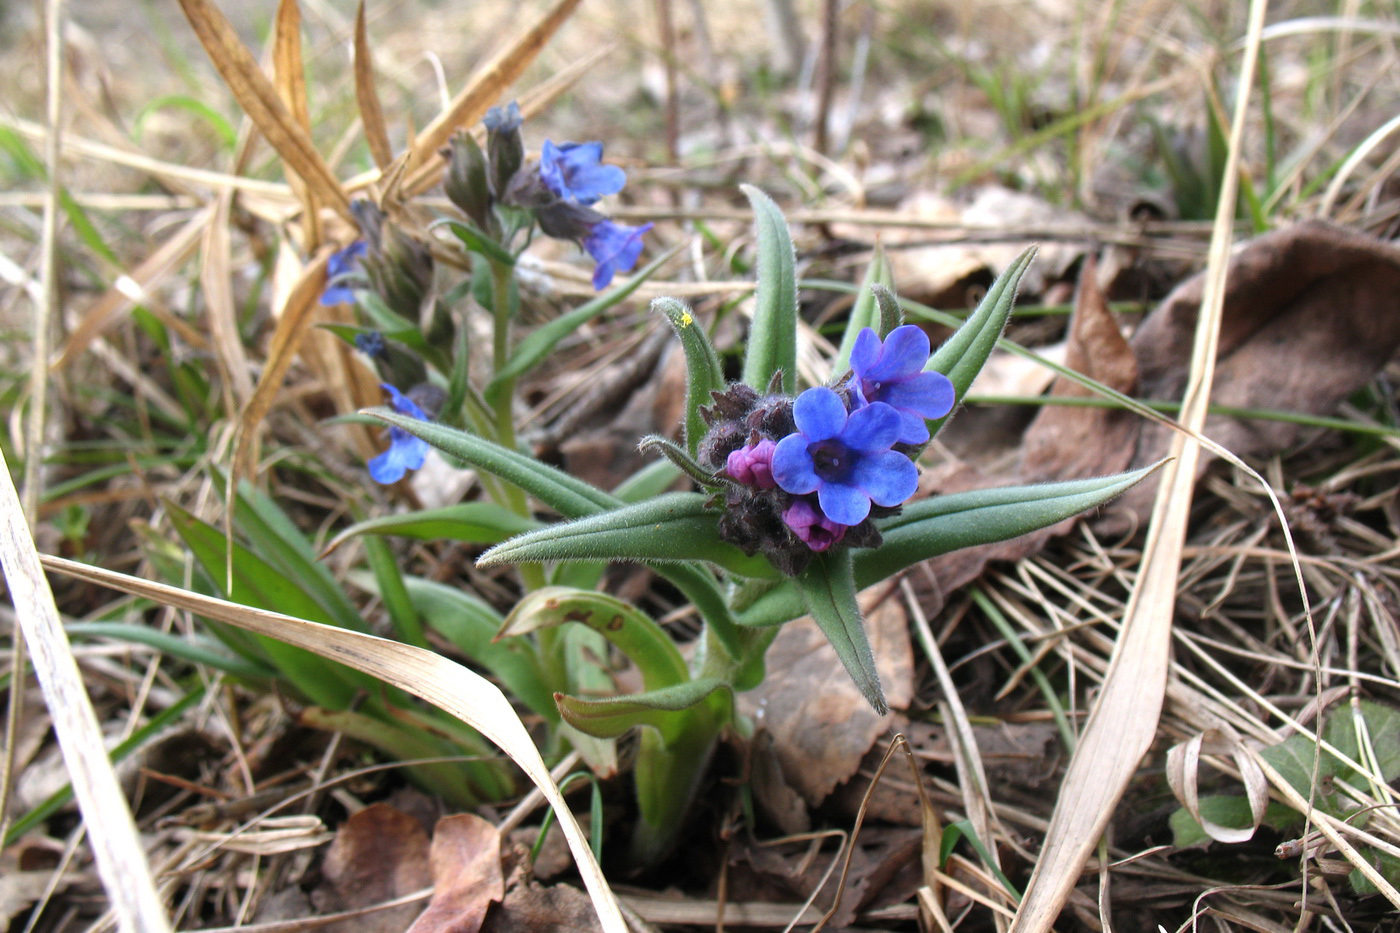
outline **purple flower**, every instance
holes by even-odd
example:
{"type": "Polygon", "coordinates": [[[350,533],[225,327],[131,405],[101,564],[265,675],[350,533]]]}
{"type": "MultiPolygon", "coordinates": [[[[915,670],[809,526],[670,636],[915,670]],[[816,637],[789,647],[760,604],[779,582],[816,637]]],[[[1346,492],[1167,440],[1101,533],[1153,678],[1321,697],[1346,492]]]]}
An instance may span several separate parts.
{"type": "MultiPolygon", "coordinates": [[[[368,461],[368,469],[373,479],[382,484],[391,484],[401,479],[407,470],[421,468],[429,448],[428,443],[398,427],[390,426],[390,448],[368,461]]],[[[401,393],[392,385],[382,383],[381,387],[390,394],[392,407],[400,413],[425,421],[430,420],[423,410],[409,397],[401,393]]]]}
{"type": "Polygon", "coordinates": [[[789,529],[814,552],[822,552],[840,541],[844,536],[848,526],[831,521],[825,516],[806,499],[796,499],[789,508],[782,513],[782,519],[789,529]]]}
{"type": "Polygon", "coordinates": [[[917,469],[905,454],[891,450],[901,431],[901,414],[885,402],[874,402],[848,414],[839,394],[829,388],[818,387],[805,390],[795,401],[793,411],[797,432],[780,439],[772,460],[772,475],[782,489],[796,496],[816,492],[822,513],[832,521],[844,525],[857,525],[868,516],[872,502],[882,506],[896,506],[908,499],[917,488],[917,469]]]}
{"type": "Polygon", "coordinates": [[[772,475],[772,461],[776,443],[768,438],[763,438],[755,444],[750,444],[728,454],[724,473],[738,482],[765,490],[777,488],[777,484],[772,475]]]}
{"type": "Polygon", "coordinates": [[[320,299],[320,303],[326,307],[344,303],[353,303],[355,299],[354,290],[344,281],[360,271],[360,261],[368,252],[368,242],[361,238],[331,255],[327,263],[327,285],[320,299]]]}
{"type": "Polygon", "coordinates": [[[555,146],[550,140],[545,140],[542,147],[539,170],[541,180],[559,198],[571,198],[587,206],[604,196],[617,193],[625,186],[626,176],[620,166],[601,164],[603,147],[601,142],[571,143],[555,146]]]}
{"type": "Polygon", "coordinates": [[[850,362],[854,375],[848,384],[858,407],[880,402],[891,405],[900,416],[899,443],[922,444],[931,438],[926,421],[943,417],[951,411],[954,401],[954,389],[948,378],[940,373],[922,370],[929,360],[930,345],[927,335],[915,325],[903,325],[893,330],[883,343],[872,329],[866,328],[859,333],[853,346],[850,362]]]}
{"type": "Polygon", "coordinates": [[[648,223],[638,227],[631,227],[603,219],[593,224],[584,240],[584,247],[597,263],[592,281],[595,290],[600,290],[608,286],[616,273],[629,271],[635,266],[642,249],[642,235],[652,229],[653,223],[648,223]]]}

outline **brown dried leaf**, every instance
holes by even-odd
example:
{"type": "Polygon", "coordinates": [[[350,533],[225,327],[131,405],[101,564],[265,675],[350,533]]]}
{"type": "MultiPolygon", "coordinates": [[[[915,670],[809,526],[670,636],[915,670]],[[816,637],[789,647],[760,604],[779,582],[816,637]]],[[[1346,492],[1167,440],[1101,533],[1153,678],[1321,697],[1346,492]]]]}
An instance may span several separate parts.
{"type": "Polygon", "coordinates": [[[586,895],[576,888],[563,884],[545,888],[532,882],[526,885],[514,887],[506,895],[499,909],[491,911],[482,929],[486,933],[591,933],[600,929],[597,916],[586,895]]]}
{"type": "Polygon", "coordinates": [[[304,180],[317,200],[332,207],[349,222],[354,223],[347,195],[312,143],[307,132],[299,125],[222,12],[209,0],[180,0],[182,9],[214,64],[245,111],[282,159],[287,168],[304,180]]]}
{"type": "Polygon", "coordinates": [[[1210,838],[1227,843],[1248,842],[1263,821],[1268,803],[1268,780],[1246,749],[1239,735],[1229,726],[1194,735],[1186,742],[1173,747],[1168,751],[1166,767],[1167,779],[1172,792],[1210,838]],[[1240,772],[1251,809],[1252,825],[1244,829],[1230,828],[1206,819],[1200,811],[1199,798],[1200,757],[1203,751],[1218,754],[1230,754],[1240,772]]]}
{"type": "Polygon", "coordinates": [[[356,16],[354,56],[355,83],[356,97],[368,147],[376,165],[382,173],[394,161],[380,99],[374,82],[373,61],[367,38],[365,3],[361,0],[356,16]]]}
{"type": "MultiPolygon", "coordinates": [[[[489,903],[500,901],[505,892],[501,866],[501,839],[495,825],[473,814],[459,814],[441,818],[436,824],[431,846],[430,861],[433,875],[434,893],[428,908],[415,920],[407,933],[475,933],[481,928],[489,903]]],[[[593,909],[585,896],[584,901],[591,917],[593,909]]]]}
{"type": "MultiPolygon", "coordinates": [[[[806,617],[784,625],[767,654],[768,675],[759,687],[740,696],[740,707],[773,736],[773,751],[788,782],[814,807],[858,771],[863,756],[889,725],[890,715],[880,716],[867,703],[816,624],[806,617]]],[[[862,593],[861,603],[876,665],[891,707],[907,706],[913,693],[913,662],[905,612],[899,601],[887,598],[887,588],[862,593]]]]}
{"type": "MultiPolygon", "coordinates": [[[[311,125],[301,41],[301,18],[297,0],[280,0],[275,22],[273,60],[275,85],[282,101],[303,131],[309,134],[311,125]]],[[[305,229],[303,248],[309,252],[317,249],[321,240],[319,209],[314,194],[298,175],[292,175],[287,180],[302,204],[305,229]]]]}
{"type": "MultiPolygon", "coordinates": [[[[1024,436],[1022,479],[1033,482],[1058,481],[1104,475],[1124,470],[1132,458],[1133,443],[1141,421],[1134,413],[1115,409],[1048,406],[1041,411],[1024,436]]],[[[1096,264],[1091,256],[1083,267],[1071,323],[1065,365],[1124,394],[1132,392],[1137,380],[1137,364],[1132,351],[1122,334],[1097,281],[1096,264]]],[[[1087,397],[1094,393],[1069,379],[1056,378],[1050,395],[1060,397],[1087,397]]]]}
{"type": "MultiPolygon", "coordinates": [[[[1395,295],[1400,293],[1400,248],[1337,225],[1315,219],[1254,239],[1234,255],[1230,263],[1212,398],[1213,404],[1326,415],[1372,378],[1400,348],[1400,315],[1395,314],[1395,295]]],[[[1130,342],[1139,362],[1143,397],[1177,399],[1185,386],[1190,347],[1205,280],[1199,275],[1176,288],[1138,330],[1130,342]]],[[[1263,456],[1294,444],[1302,428],[1294,424],[1210,416],[1203,433],[1239,456],[1263,456]]],[[[1143,465],[1161,457],[1169,441],[1167,429],[1149,425],[1140,438],[1134,464],[1143,465]]],[[[1119,502],[1143,515],[1149,511],[1153,489],[1131,490],[1119,502]]],[[[1201,470],[1214,458],[1203,449],[1201,470]]]]}
{"type": "Polygon", "coordinates": [[[233,295],[231,247],[229,233],[232,193],[226,190],[216,197],[214,212],[203,232],[200,284],[206,306],[212,340],[226,383],[233,391],[232,404],[241,409],[254,394],[249,364],[237,322],[238,309],[233,295]]]}
{"type": "MultiPolygon", "coordinates": [[[[327,912],[365,908],[417,891],[431,884],[428,834],[419,821],[387,804],[378,803],[353,814],[338,830],[323,861],[322,872],[326,884],[317,891],[318,907],[327,912]]],[[[417,904],[406,904],[399,907],[367,914],[350,921],[334,924],[328,929],[359,933],[401,933],[418,911],[417,904]]]]}
{"type": "Polygon", "coordinates": [[[233,467],[235,480],[250,478],[254,464],[252,458],[259,426],[274,402],[285,375],[310,329],[308,325],[309,319],[319,304],[319,297],[325,286],[325,269],[330,253],[326,253],[305,267],[290,293],[279,317],[258,385],[241,413],[233,467]]]}

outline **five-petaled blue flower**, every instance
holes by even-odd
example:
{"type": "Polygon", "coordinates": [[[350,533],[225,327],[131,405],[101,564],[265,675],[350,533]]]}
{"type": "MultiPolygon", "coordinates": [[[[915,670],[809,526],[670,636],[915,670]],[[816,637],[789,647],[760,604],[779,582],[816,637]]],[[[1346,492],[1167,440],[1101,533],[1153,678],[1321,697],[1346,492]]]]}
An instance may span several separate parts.
{"type": "Polygon", "coordinates": [[[858,406],[882,402],[892,406],[900,416],[899,444],[923,444],[931,438],[926,420],[941,418],[951,411],[954,401],[954,389],[949,379],[941,373],[923,370],[931,354],[928,336],[915,325],[903,325],[893,330],[883,343],[872,329],[866,327],[858,335],[851,353],[850,362],[854,374],[848,385],[858,406]]]}
{"type": "Polygon", "coordinates": [[[917,467],[905,454],[889,449],[897,442],[901,429],[901,414],[885,402],[877,402],[860,407],[848,414],[840,396],[828,387],[814,387],[803,392],[794,403],[793,414],[798,432],[780,439],[772,459],[772,476],[783,490],[796,496],[816,492],[822,513],[833,522],[847,526],[859,524],[868,516],[872,502],[882,506],[897,506],[909,498],[917,487],[917,467]]]}
{"type": "Polygon", "coordinates": [[[545,139],[542,147],[539,170],[541,179],[556,196],[567,199],[571,198],[584,205],[591,205],[602,197],[619,192],[625,186],[626,176],[621,167],[601,163],[603,147],[602,142],[569,143],[558,146],[545,139]]]}
{"type": "Polygon", "coordinates": [[[642,249],[642,235],[652,229],[653,223],[647,223],[639,227],[631,227],[604,219],[593,224],[584,240],[584,247],[597,263],[592,280],[594,290],[600,290],[608,286],[616,273],[629,271],[635,266],[642,249]]]}
{"type": "Polygon", "coordinates": [[[368,252],[368,243],[361,238],[331,255],[328,261],[326,270],[328,283],[320,299],[321,305],[330,306],[345,303],[353,303],[355,299],[354,291],[346,281],[353,274],[359,271],[361,258],[368,252]]]}
{"type": "MultiPolygon", "coordinates": [[[[382,484],[391,484],[401,479],[407,470],[421,468],[429,448],[428,443],[400,428],[390,426],[390,448],[368,461],[368,468],[373,479],[382,484]]],[[[382,388],[390,394],[392,408],[401,413],[425,421],[430,420],[423,410],[411,399],[389,384],[381,384],[382,388]]]]}

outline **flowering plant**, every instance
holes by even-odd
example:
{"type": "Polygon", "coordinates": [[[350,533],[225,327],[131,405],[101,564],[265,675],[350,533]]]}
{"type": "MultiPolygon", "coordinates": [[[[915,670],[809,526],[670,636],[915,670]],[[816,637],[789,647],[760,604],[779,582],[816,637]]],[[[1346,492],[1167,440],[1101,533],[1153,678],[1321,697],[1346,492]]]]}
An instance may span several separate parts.
{"type": "MultiPolygon", "coordinates": [[[[849,367],[840,364],[827,383],[798,391],[796,374],[797,290],[793,247],[782,213],[766,195],[746,185],[759,227],[758,292],[740,383],[726,384],[716,349],[687,306],[671,298],[653,302],[681,340],[688,368],[686,413],[680,442],[654,435],[641,441],[693,480],[699,491],[659,493],[631,503],[482,436],[381,408],[366,412],[525,493],[565,519],[507,539],[484,554],[478,563],[540,568],[554,575],[550,585],[529,593],[507,619],[501,635],[516,635],[576,623],[599,634],[634,662],[644,678],[641,693],[602,697],[560,693],[554,697],[563,720],[584,734],[607,739],[643,726],[634,773],[642,816],[632,845],[635,859],[654,859],[672,843],[722,728],[748,729],[736,716],[732,696],[763,679],[763,656],[779,625],[808,613],[823,630],[850,675],[876,710],[888,710],[857,603],[856,592],[925,559],[961,547],[1007,539],[1060,521],[1108,500],[1144,478],[1154,468],[1098,479],[983,491],[916,500],[919,454],[949,416],[998,341],[1033,253],[1028,250],[1000,277],[965,324],[933,353],[921,328],[903,323],[899,301],[876,285],[848,324],[849,367]],[[647,562],[690,600],[705,623],[702,645],[688,665],[659,626],[642,612],[609,596],[571,585],[570,568],[597,568],[602,560],[647,562]]],[[[608,185],[575,150],[559,152],[556,172],[540,172],[540,186],[574,206],[608,185]]]]}

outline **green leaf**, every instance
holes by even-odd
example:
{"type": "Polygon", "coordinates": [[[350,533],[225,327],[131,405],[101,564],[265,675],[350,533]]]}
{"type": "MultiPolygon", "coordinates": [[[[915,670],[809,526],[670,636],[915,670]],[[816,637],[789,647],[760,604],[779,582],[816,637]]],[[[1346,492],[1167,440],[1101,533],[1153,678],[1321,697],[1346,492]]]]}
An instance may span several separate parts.
{"type": "Polygon", "coordinates": [[[743,381],[761,393],[766,391],[775,373],[782,372],[781,390],[786,394],[794,394],[796,385],[796,357],[797,299],[795,251],[786,221],[777,205],[761,190],[751,185],[741,185],[754,210],[758,242],[756,308],[743,370],[743,381]]]}
{"type": "Polygon", "coordinates": [[[376,578],[379,595],[392,624],[394,637],[399,641],[426,649],[430,647],[424,633],[421,617],[408,594],[397,560],[383,539],[371,536],[364,541],[366,555],[376,578]]]}
{"type": "Polygon", "coordinates": [[[683,731],[684,720],[677,718],[676,713],[688,710],[702,703],[718,690],[728,686],[721,680],[714,677],[681,682],[661,689],[641,693],[594,699],[557,695],[556,701],[564,721],[587,734],[603,738],[619,737],[635,726],[652,726],[665,739],[668,735],[677,736],[683,731]]]}
{"type": "MultiPolygon", "coordinates": [[[[411,576],[404,579],[409,597],[429,628],[438,633],[474,663],[485,669],[502,684],[508,694],[518,699],[536,713],[551,721],[558,719],[551,689],[535,647],[526,638],[496,638],[503,619],[489,604],[458,588],[411,576]]],[[[354,575],[357,584],[372,588],[374,580],[366,575],[354,575]]]]}
{"type": "MultiPolygon", "coordinates": [[[[952,381],[957,401],[961,401],[998,341],[1013,310],[1019,282],[1034,258],[1037,249],[1033,247],[1024,251],[997,279],[967,321],[933,353],[925,369],[942,373],[952,381]]],[[[951,415],[929,422],[930,431],[935,435],[951,415]]]]}
{"type": "Polygon", "coordinates": [[[445,226],[453,233],[469,252],[481,255],[492,261],[500,263],[507,267],[513,267],[516,261],[514,256],[491,237],[471,223],[457,219],[444,219],[430,226],[445,226]]]}
{"type": "Polygon", "coordinates": [[[371,408],[362,412],[418,437],[451,456],[512,483],[569,518],[590,515],[618,504],[616,500],[601,490],[562,471],[541,463],[533,458],[475,435],[434,422],[425,421],[382,408],[371,408]]]}
{"type": "Polygon", "coordinates": [[[680,477],[680,470],[668,461],[656,460],[636,472],[613,489],[612,494],[623,503],[635,503],[660,495],[680,477]]]}
{"type": "MultiPolygon", "coordinates": [[[[1244,796],[1222,795],[1208,795],[1199,797],[1198,804],[1203,817],[1216,825],[1237,829],[1247,829],[1253,826],[1253,816],[1249,801],[1244,796]]],[[[1169,825],[1173,835],[1173,845],[1179,849],[1206,845],[1214,841],[1185,808],[1178,808],[1169,816],[1169,825]]],[[[1271,800],[1265,811],[1264,824],[1280,831],[1286,831],[1302,822],[1302,816],[1283,803],[1271,800]]]]}
{"type": "Polygon", "coordinates": [[[676,298],[656,298],[651,305],[651,310],[664,315],[681,342],[687,365],[687,396],[685,424],[685,441],[688,452],[694,457],[707,428],[699,412],[700,407],[711,403],[711,393],[725,389],[725,381],[721,361],[704,328],[696,322],[689,308],[676,298]]]}
{"type": "Polygon", "coordinates": [[[496,404],[504,387],[513,380],[531,370],[553,351],[559,342],[588,322],[623,301],[639,288],[650,276],[676,253],[673,249],[658,257],[620,285],[596,297],[573,311],[556,318],[538,328],[521,340],[507,362],[494,375],[485,390],[484,395],[489,404],[496,404]]]}
{"type": "MultiPolygon", "coordinates": [[[[593,515],[622,505],[620,500],[582,481],[524,455],[465,432],[378,408],[363,412],[405,430],[469,464],[513,483],[570,519],[593,515]]],[[[678,587],[713,628],[727,647],[737,643],[734,631],[735,622],[713,577],[700,567],[662,564],[657,568],[659,573],[678,587]]],[[[743,565],[750,574],[761,574],[765,565],[746,558],[743,565]]],[[[732,548],[732,554],[719,550],[731,558],[742,553],[732,548]]]]}
{"type": "MultiPolygon", "coordinates": [[[[1109,501],[1157,470],[1164,461],[1142,469],[1106,477],[1030,486],[994,488],[929,498],[907,505],[900,515],[877,522],[885,540],[880,548],[854,551],[855,584],[862,590],[921,561],[960,548],[1013,538],[1051,525],[1109,501]]],[[[781,585],[756,597],[751,606],[740,614],[740,624],[747,626],[776,625],[802,615],[804,606],[795,588],[781,585]]]]}
{"type": "Polygon", "coordinates": [[[485,552],[477,562],[482,565],[509,563],[534,563],[559,560],[676,562],[681,561],[707,561],[744,575],[771,575],[775,573],[763,558],[745,556],[739,549],[718,537],[717,512],[706,507],[707,497],[697,493],[677,492],[561,525],[548,526],[513,538],[485,552]]]}
{"type": "Polygon", "coordinates": [[[816,555],[805,571],[793,580],[809,613],[826,636],[849,674],[872,707],[882,715],[889,711],[858,605],[850,549],[845,548],[816,555]]]}
{"type": "Polygon", "coordinates": [[[685,663],[671,638],[649,617],[630,604],[607,594],[561,587],[545,587],[524,596],[511,611],[501,627],[499,637],[522,635],[544,628],[572,622],[583,625],[597,632],[634,663],[642,675],[645,689],[656,690],[684,681],[690,676],[685,663]]]}
{"type": "Polygon", "coordinates": [[[851,309],[841,343],[833,363],[832,378],[840,377],[849,367],[850,356],[858,333],[866,327],[879,330],[881,315],[872,286],[879,284],[891,289],[893,285],[892,267],[882,246],[877,246],[862,286],[851,309]]]}
{"type": "MultiPolygon", "coordinates": [[[[226,540],[221,532],[168,501],[166,506],[172,524],[219,593],[232,601],[257,608],[269,609],[329,625],[338,624],[317,601],[298,586],[299,581],[290,579],[249,550],[234,542],[232,558],[232,587],[226,587],[226,540]]],[[[266,636],[253,634],[249,640],[267,662],[276,667],[281,677],[312,702],[330,708],[345,708],[357,690],[370,688],[377,683],[371,678],[305,650],[266,636]]]]}
{"type": "Polygon", "coordinates": [[[216,642],[196,634],[187,637],[141,625],[118,622],[73,622],[65,625],[65,630],[72,638],[108,638],[149,646],[165,655],[216,669],[235,676],[256,681],[277,677],[276,669],[260,662],[229,654],[216,642]]]}
{"type": "Polygon", "coordinates": [[[338,533],[325,547],[323,553],[329,553],[351,538],[367,534],[410,537],[417,540],[432,541],[449,540],[475,544],[496,544],[510,537],[539,527],[539,522],[521,516],[497,504],[485,502],[473,502],[435,509],[382,516],[355,523],[338,533]]]}

